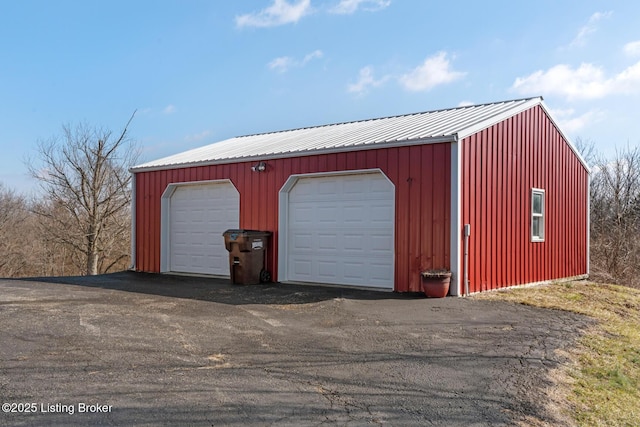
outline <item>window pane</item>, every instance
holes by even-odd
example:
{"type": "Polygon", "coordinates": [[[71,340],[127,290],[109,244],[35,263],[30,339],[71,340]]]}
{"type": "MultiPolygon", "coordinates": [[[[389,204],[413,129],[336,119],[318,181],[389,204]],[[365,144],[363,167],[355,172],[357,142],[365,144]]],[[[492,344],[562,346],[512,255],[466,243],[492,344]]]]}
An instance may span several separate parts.
{"type": "Polygon", "coordinates": [[[533,237],[537,238],[541,238],[540,231],[540,222],[541,218],[539,217],[536,217],[532,218],[532,233],[533,237]]]}
{"type": "Polygon", "coordinates": [[[540,214],[542,214],[542,194],[538,193],[534,193],[533,196],[533,213],[540,214]]]}

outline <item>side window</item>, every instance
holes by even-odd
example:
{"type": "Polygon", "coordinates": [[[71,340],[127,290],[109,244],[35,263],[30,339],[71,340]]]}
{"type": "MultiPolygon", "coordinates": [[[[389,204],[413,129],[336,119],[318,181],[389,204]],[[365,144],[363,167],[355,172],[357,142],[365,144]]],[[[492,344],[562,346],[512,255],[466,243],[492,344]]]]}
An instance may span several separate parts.
{"type": "Polygon", "coordinates": [[[532,190],[531,211],[531,240],[534,242],[541,242],[545,240],[545,190],[533,188],[532,190]]]}

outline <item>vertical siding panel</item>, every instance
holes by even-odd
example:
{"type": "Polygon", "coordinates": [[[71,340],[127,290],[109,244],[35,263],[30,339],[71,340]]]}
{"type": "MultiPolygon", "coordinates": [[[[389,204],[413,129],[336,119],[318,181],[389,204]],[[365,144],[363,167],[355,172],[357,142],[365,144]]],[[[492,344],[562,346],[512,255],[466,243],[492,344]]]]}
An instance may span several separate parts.
{"type": "Polygon", "coordinates": [[[526,178],[530,172],[528,166],[527,160],[529,155],[527,148],[527,143],[525,130],[526,124],[526,113],[523,113],[521,116],[517,117],[520,152],[520,173],[518,174],[519,188],[518,197],[519,195],[518,213],[518,217],[521,227],[518,228],[517,233],[519,237],[519,258],[518,262],[519,276],[522,283],[529,283],[530,279],[526,261],[528,246],[528,234],[529,220],[525,211],[528,203],[528,194],[527,187],[528,183],[526,178]]]}
{"type": "Polygon", "coordinates": [[[420,216],[423,224],[421,237],[420,248],[422,256],[422,268],[426,270],[436,268],[434,257],[434,222],[433,218],[434,212],[434,203],[437,199],[434,189],[434,181],[432,178],[435,160],[434,158],[433,145],[423,147],[423,165],[425,172],[422,178],[422,184],[421,191],[423,196],[420,201],[420,216]]]}
{"type": "Polygon", "coordinates": [[[503,193],[502,182],[504,171],[502,164],[504,155],[502,151],[503,149],[500,132],[500,123],[492,127],[493,152],[494,174],[494,183],[493,188],[494,196],[493,200],[494,204],[493,211],[494,234],[493,253],[493,263],[494,277],[492,283],[492,289],[496,289],[502,286],[502,276],[501,271],[504,258],[502,257],[503,243],[503,230],[502,199],[503,193]]]}
{"type": "MultiPolygon", "coordinates": [[[[526,191],[527,197],[525,213],[529,230],[531,226],[531,197],[530,190],[535,184],[535,163],[533,159],[535,154],[533,136],[533,124],[530,110],[526,112],[526,142],[527,152],[525,160],[527,167],[527,175],[525,176],[526,184],[526,191]]],[[[526,270],[528,275],[527,282],[536,282],[535,266],[536,264],[535,255],[535,246],[531,241],[529,232],[527,238],[527,247],[525,255],[526,270]]]]}
{"type": "Polygon", "coordinates": [[[244,167],[250,177],[249,197],[246,201],[251,218],[249,228],[254,229],[260,229],[260,218],[261,214],[260,203],[260,191],[261,181],[263,181],[263,173],[259,172],[252,172],[250,164],[246,163],[244,167]]]}
{"type": "Polygon", "coordinates": [[[482,151],[480,134],[475,134],[472,138],[473,146],[471,150],[475,174],[473,181],[473,186],[472,190],[474,199],[473,212],[473,229],[470,231],[474,234],[473,245],[473,258],[475,266],[473,272],[474,282],[474,291],[479,293],[482,289],[482,264],[481,260],[482,226],[482,163],[481,155],[482,151]]]}
{"type": "Polygon", "coordinates": [[[143,234],[140,229],[141,220],[140,219],[144,214],[144,206],[141,198],[142,194],[140,187],[140,181],[142,178],[143,173],[136,173],[134,176],[135,193],[134,191],[135,198],[131,201],[136,208],[132,211],[136,213],[132,218],[132,220],[135,225],[134,229],[135,233],[132,237],[134,240],[135,246],[133,255],[135,256],[132,261],[137,270],[141,270],[142,264],[140,257],[142,250],[141,248],[144,247],[143,234]]]}
{"type": "Polygon", "coordinates": [[[144,206],[140,225],[139,229],[144,230],[143,247],[140,255],[141,259],[141,263],[144,267],[146,271],[153,271],[149,261],[149,255],[151,248],[151,240],[153,237],[148,219],[151,214],[151,201],[149,195],[148,184],[150,172],[140,174],[140,188],[144,206]]]}
{"type": "Polygon", "coordinates": [[[395,187],[395,181],[390,177],[389,172],[389,163],[388,159],[389,151],[388,149],[383,149],[379,150],[375,150],[376,156],[376,160],[375,160],[377,167],[379,167],[387,177],[387,178],[391,180],[395,187]]]}
{"type": "Polygon", "coordinates": [[[432,169],[431,185],[432,193],[428,201],[430,205],[429,209],[431,212],[431,245],[430,254],[432,261],[432,268],[440,269],[444,267],[444,257],[442,251],[443,246],[442,235],[443,220],[442,207],[444,203],[444,195],[442,190],[443,184],[442,180],[444,172],[443,163],[443,158],[441,150],[441,144],[433,145],[431,150],[432,154],[431,171],[432,169]]]}
{"type": "Polygon", "coordinates": [[[317,156],[318,160],[318,164],[316,170],[324,172],[327,171],[328,159],[329,155],[324,155],[322,156],[317,156]]]}
{"type": "Polygon", "coordinates": [[[395,209],[394,250],[395,255],[394,259],[395,267],[394,265],[395,285],[397,290],[403,292],[408,292],[408,288],[407,283],[401,281],[401,276],[400,271],[401,267],[400,258],[400,249],[399,238],[400,234],[399,219],[399,214],[401,201],[399,196],[398,161],[398,148],[391,148],[387,150],[387,177],[394,183],[395,189],[395,209]]]}
{"type": "Polygon", "coordinates": [[[159,206],[156,206],[156,184],[161,175],[160,173],[154,173],[149,175],[148,190],[148,196],[151,203],[151,210],[148,219],[151,234],[152,238],[150,242],[149,255],[149,263],[152,269],[155,269],[156,264],[155,261],[155,255],[156,251],[159,247],[160,237],[156,230],[156,224],[155,219],[158,214],[159,206]]]}
{"type": "Polygon", "coordinates": [[[146,177],[147,173],[141,172],[136,174],[136,184],[137,188],[136,196],[137,200],[136,211],[136,263],[138,271],[150,271],[144,257],[148,247],[149,234],[146,228],[144,219],[148,212],[148,205],[146,198],[144,186],[146,181],[146,177]]]}
{"type": "Polygon", "coordinates": [[[371,150],[365,152],[366,157],[366,161],[365,168],[367,169],[378,168],[379,166],[377,160],[377,154],[379,150],[371,150]]]}
{"type": "Polygon", "coordinates": [[[278,185],[277,178],[277,173],[278,167],[277,162],[272,162],[271,167],[268,172],[267,188],[265,192],[267,198],[265,202],[267,219],[265,230],[272,232],[272,237],[269,244],[266,256],[267,256],[267,269],[275,280],[275,271],[276,273],[275,263],[277,255],[277,239],[278,205],[279,199],[278,194],[280,186],[278,185]]]}
{"type": "MultiPolygon", "coordinates": [[[[151,252],[151,262],[155,270],[159,269],[159,256],[161,239],[160,238],[160,208],[159,203],[154,203],[154,215],[150,218],[152,226],[152,232],[154,236],[153,249],[151,252]]],[[[163,179],[157,179],[157,175],[151,182],[150,195],[153,200],[160,200],[161,193],[160,187],[162,183],[163,179]]],[[[160,174],[161,178],[162,174],[160,174]]]]}
{"type": "Polygon", "coordinates": [[[411,284],[409,276],[410,264],[408,249],[409,245],[408,233],[409,235],[409,194],[408,190],[409,168],[409,151],[406,149],[399,149],[398,158],[399,169],[398,190],[400,203],[396,213],[396,219],[398,222],[398,234],[396,238],[399,246],[398,257],[399,270],[400,275],[399,280],[411,291],[415,290],[411,288],[411,284]]]}
{"type": "Polygon", "coordinates": [[[508,201],[509,195],[507,186],[508,178],[508,149],[509,145],[506,140],[505,123],[503,122],[498,125],[498,139],[500,147],[499,154],[501,158],[501,170],[500,177],[501,183],[499,193],[499,207],[500,217],[499,221],[500,227],[500,240],[501,248],[499,261],[500,273],[500,279],[498,283],[498,287],[502,287],[506,286],[508,282],[506,278],[507,274],[508,254],[507,252],[509,231],[507,226],[508,218],[508,201]]]}
{"type": "Polygon", "coordinates": [[[408,225],[408,241],[409,245],[408,250],[409,254],[408,258],[409,264],[409,287],[417,292],[420,288],[420,276],[416,273],[423,269],[421,242],[424,238],[423,234],[426,227],[431,225],[423,222],[422,218],[421,209],[422,181],[427,177],[428,173],[422,173],[423,162],[422,151],[422,147],[418,146],[413,146],[404,150],[409,152],[409,176],[407,184],[409,192],[408,207],[408,216],[409,220],[408,225]]]}
{"type": "MultiPolygon", "coordinates": [[[[569,157],[569,150],[563,149],[561,147],[561,160],[558,166],[557,178],[556,179],[558,182],[556,190],[558,194],[556,198],[558,209],[561,209],[561,206],[571,206],[568,198],[569,194],[569,191],[565,189],[567,168],[562,166],[567,164],[569,157]]],[[[567,270],[566,267],[570,254],[568,252],[568,241],[563,224],[567,218],[566,212],[562,219],[562,224],[559,218],[556,222],[556,229],[560,239],[559,262],[558,271],[555,277],[564,277],[567,270]]],[[[557,144],[561,145],[563,141],[557,133],[557,144]]]]}
{"type": "Polygon", "coordinates": [[[513,176],[513,212],[512,210],[513,219],[512,240],[513,238],[512,269],[512,283],[517,284],[521,278],[521,260],[520,255],[522,250],[521,245],[521,232],[522,228],[521,211],[520,207],[522,198],[521,177],[522,170],[521,163],[522,152],[521,151],[522,146],[520,130],[520,115],[510,119],[512,130],[514,154],[512,164],[513,176]]]}
{"type": "Polygon", "coordinates": [[[480,133],[473,136],[473,149],[472,153],[475,170],[474,187],[473,192],[475,200],[474,207],[474,227],[471,231],[475,234],[474,243],[474,257],[475,267],[474,271],[475,283],[474,291],[479,292],[482,290],[482,281],[483,269],[481,253],[482,249],[482,231],[483,227],[482,220],[482,199],[483,195],[482,190],[482,184],[483,180],[482,175],[482,141],[480,133]]]}
{"type": "Polygon", "coordinates": [[[141,240],[144,246],[140,249],[140,255],[141,263],[146,271],[153,271],[149,262],[149,257],[152,235],[149,223],[147,219],[150,215],[151,202],[148,193],[148,179],[149,173],[140,173],[140,195],[143,201],[143,210],[141,213],[141,222],[137,223],[140,225],[139,229],[144,230],[144,236],[141,240]]]}
{"type": "Polygon", "coordinates": [[[359,152],[349,152],[348,154],[347,152],[347,157],[348,169],[353,170],[362,169],[362,163],[361,156],[359,152]]]}
{"type": "MultiPolygon", "coordinates": [[[[327,154],[327,159],[326,170],[331,171],[339,170],[337,168],[337,155],[335,154],[329,154],[328,156],[327,154]]],[[[382,150],[377,150],[380,151],[382,150]]]]}
{"type": "Polygon", "coordinates": [[[476,292],[480,291],[480,273],[481,269],[480,260],[480,232],[479,215],[481,211],[479,201],[480,191],[479,187],[480,177],[480,169],[479,165],[480,161],[478,150],[477,138],[477,134],[470,136],[468,144],[469,148],[470,176],[469,190],[470,192],[470,213],[471,235],[469,241],[469,260],[470,292],[476,292]]]}
{"type": "Polygon", "coordinates": [[[502,267],[504,263],[503,251],[504,245],[503,239],[504,237],[504,226],[503,222],[504,218],[503,212],[504,208],[503,203],[503,199],[504,189],[502,184],[505,172],[503,166],[504,156],[501,130],[502,124],[500,123],[493,127],[493,131],[495,167],[495,194],[494,198],[495,206],[494,214],[496,227],[495,234],[496,238],[494,251],[495,275],[493,283],[494,290],[503,286],[503,280],[502,267]]]}
{"type": "Polygon", "coordinates": [[[154,197],[152,193],[152,181],[156,174],[152,173],[148,175],[147,180],[145,184],[145,192],[149,205],[148,215],[146,221],[148,227],[150,239],[149,242],[149,246],[146,255],[147,263],[152,271],[154,271],[153,257],[153,253],[156,249],[155,241],[158,237],[154,230],[153,223],[153,218],[155,214],[156,209],[154,197]]]}
{"type": "Polygon", "coordinates": [[[336,155],[337,157],[337,165],[336,170],[345,170],[347,169],[346,158],[345,153],[340,153],[336,155]]]}
{"type": "MultiPolygon", "coordinates": [[[[570,187],[573,194],[573,200],[578,200],[578,196],[576,191],[578,183],[575,171],[571,175],[571,185],[570,187]]],[[[578,237],[578,231],[576,227],[571,227],[572,231],[571,240],[572,242],[577,243],[578,237]]],[[[570,265],[571,271],[575,271],[575,258],[574,256],[572,265],[570,265]]],[[[578,163],[574,159],[571,163],[578,163]]],[[[574,201],[574,210],[576,204],[574,201]]],[[[571,249],[574,253],[575,249],[571,249]]],[[[575,248],[575,244],[574,247],[575,248]]]]}
{"type": "MultiPolygon", "coordinates": [[[[543,131],[540,119],[540,110],[537,108],[533,110],[535,115],[535,126],[537,134],[537,138],[535,144],[537,151],[537,155],[535,159],[537,161],[538,169],[538,178],[542,189],[547,189],[547,177],[545,172],[546,170],[544,162],[544,148],[543,131]]],[[[546,274],[545,256],[546,250],[546,242],[536,244],[538,255],[538,281],[542,281],[546,274]]]]}
{"type": "MultiPolygon", "coordinates": [[[[528,187],[529,195],[529,205],[527,210],[527,214],[531,219],[531,212],[532,210],[530,189],[538,185],[539,174],[537,169],[536,152],[536,141],[535,132],[536,128],[534,119],[533,110],[528,110],[529,118],[529,141],[530,151],[529,160],[531,173],[530,178],[530,182],[528,187]]],[[[529,239],[530,262],[529,267],[531,274],[531,282],[538,282],[538,249],[540,245],[531,243],[531,239],[529,239]]]]}
{"type": "Polygon", "coordinates": [[[491,223],[493,213],[491,209],[492,203],[492,171],[491,155],[492,153],[488,136],[488,130],[482,131],[483,137],[482,143],[483,147],[483,165],[485,177],[483,186],[484,200],[484,212],[483,229],[486,234],[483,240],[485,241],[484,256],[485,273],[483,281],[483,290],[491,289],[492,247],[492,233],[493,231],[491,223]]]}
{"type": "Polygon", "coordinates": [[[491,132],[493,144],[494,182],[493,187],[494,196],[493,199],[494,205],[493,212],[494,232],[493,255],[493,266],[494,276],[492,282],[492,290],[501,286],[501,265],[503,261],[501,257],[502,249],[502,196],[501,181],[503,172],[502,165],[502,146],[499,133],[500,131],[500,123],[491,128],[491,132]]]}
{"type": "MultiPolygon", "coordinates": [[[[553,162],[549,159],[554,150],[552,136],[549,124],[545,118],[542,110],[540,113],[540,127],[542,131],[541,142],[543,153],[543,157],[542,161],[544,174],[546,194],[545,199],[546,206],[545,209],[554,211],[554,216],[557,216],[556,205],[554,199],[556,179],[554,173],[553,162]]],[[[544,277],[552,277],[554,268],[553,264],[557,242],[555,238],[553,227],[549,227],[549,225],[545,223],[545,241],[543,253],[544,261],[544,277]]],[[[558,157],[561,153],[555,153],[558,157]]]]}
{"type": "MultiPolygon", "coordinates": [[[[541,187],[539,164],[539,158],[537,134],[537,124],[535,114],[535,110],[530,110],[531,120],[530,119],[531,133],[531,147],[532,153],[530,159],[532,163],[532,180],[531,187],[541,187]]],[[[540,280],[540,260],[539,256],[541,243],[531,245],[533,252],[532,272],[534,276],[532,281],[537,282],[540,280]]],[[[529,210],[529,215],[531,215],[532,207],[529,210]]]]}
{"type": "Polygon", "coordinates": [[[247,198],[248,186],[246,178],[247,171],[241,167],[244,164],[235,164],[234,168],[237,175],[237,189],[239,193],[240,204],[239,227],[242,228],[248,228],[248,219],[247,221],[248,207],[246,201],[247,198]]]}
{"type": "MultiPolygon", "coordinates": [[[[444,221],[442,230],[444,242],[444,265],[450,270],[454,267],[451,264],[451,246],[450,231],[452,227],[452,214],[451,207],[452,187],[451,176],[452,169],[451,144],[442,144],[442,149],[445,160],[444,164],[445,166],[443,191],[445,196],[445,202],[442,207],[444,215],[443,220],[444,221]]],[[[460,234],[460,229],[456,231],[460,234]]]]}

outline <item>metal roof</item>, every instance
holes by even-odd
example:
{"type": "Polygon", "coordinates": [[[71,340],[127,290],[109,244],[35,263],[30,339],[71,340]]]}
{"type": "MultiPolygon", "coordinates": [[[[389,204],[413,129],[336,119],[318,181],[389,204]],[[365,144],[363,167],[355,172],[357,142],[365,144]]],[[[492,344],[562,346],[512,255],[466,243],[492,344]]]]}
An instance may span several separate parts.
{"type": "Polygon", "coordinates": [[[132,167],[133,172],[162,169],[265,159],[374,148],[392,145],[396,146],[443,141],[452,141],[463,138],[541,103],[542,97],[513,100],[387,117],[251,135],[235,137],[132,167]]]}

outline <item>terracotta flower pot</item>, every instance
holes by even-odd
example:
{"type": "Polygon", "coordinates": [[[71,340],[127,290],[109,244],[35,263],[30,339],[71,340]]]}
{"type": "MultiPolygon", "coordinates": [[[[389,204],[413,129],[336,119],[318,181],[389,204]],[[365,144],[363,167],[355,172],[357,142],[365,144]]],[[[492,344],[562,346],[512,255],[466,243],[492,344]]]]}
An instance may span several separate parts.
{"type": "Polygon", "coordinates": [[[451,272],[444,270],[429,270],[421,273],[422,280],[421,280],[423,291],[427,297],[440,298],[448,296],[451,276],[451,272]]]}

